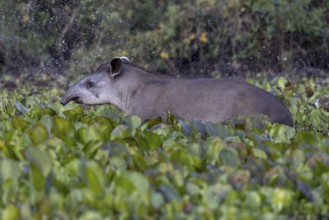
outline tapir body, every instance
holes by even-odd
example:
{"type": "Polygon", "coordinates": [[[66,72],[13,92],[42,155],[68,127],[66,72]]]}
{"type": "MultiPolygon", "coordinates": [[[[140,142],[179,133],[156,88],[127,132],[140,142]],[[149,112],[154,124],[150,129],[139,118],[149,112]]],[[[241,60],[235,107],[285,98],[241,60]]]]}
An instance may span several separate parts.
{"type": "Polygon", "coordinates": [[[241,80],[227,79],[179,79],[172,77],[157,74],[153,74],[128,62],[127,58],[119,57],[114,57],[111,62],[101,65],[94,74],[72,85],[60,100],[63,105],[73,100],[79,103],[88,104],[102,104],[109,103],[115,105],[127,114],[135,114],[141,117],[143,120],[161,116],[164,119],[168,111],[179,119],[191,120],[195,118],[205,121],[213,121],[211,122],[223,121],[241,116],[252,117],[262,114],[267,115],[270,119],[272,123],[278,123],[293,126],[293,121],[289,111],[282,101],[264,90],[241,80]]]}

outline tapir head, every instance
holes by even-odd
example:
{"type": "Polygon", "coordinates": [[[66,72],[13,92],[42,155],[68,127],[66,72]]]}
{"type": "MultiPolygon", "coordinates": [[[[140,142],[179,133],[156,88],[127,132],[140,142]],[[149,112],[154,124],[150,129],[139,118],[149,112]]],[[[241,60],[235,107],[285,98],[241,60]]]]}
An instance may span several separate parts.
{"type": "Polygon", "coordinates": [[[62,105],[65,105],[72,100],[78,103],[87,104],[89,105],[109,103],[116,104],[120,101],[118,92],[115,88],[115,80],[118,76],[123,70],[124,60],[129,60],[125,57],[114,57],[111,62],[103,64],[97,69],[95,73],[88,77],[80,81],[73,84],[67,91],[63,96],[60,101],[62,105]]]}

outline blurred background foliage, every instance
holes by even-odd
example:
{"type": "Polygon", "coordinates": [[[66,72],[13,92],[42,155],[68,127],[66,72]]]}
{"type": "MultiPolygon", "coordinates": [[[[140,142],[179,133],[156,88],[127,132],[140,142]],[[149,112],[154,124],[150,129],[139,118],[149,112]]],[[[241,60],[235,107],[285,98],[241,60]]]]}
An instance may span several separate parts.
{"type": "Polygon", "coordinates": [[[2,72],[7,71],[18,74],[32,69],[55,69],[62,73],[73,72],[90,72],[101,63],[108,61],[114,56],[126,56],[140,65],[171,75],[231,75],[235,73],[268,71],[273,72],[300,72],[299,70],[309,70],[313,73],[329,70],[329,0],[300,0],[296,1],[282,0],[192,0],[188,1],[176,0],[172,1],[156,0],[117,1],[95,0],[14,0],[8,1],[0,0],[0,67],[2,72]]]}

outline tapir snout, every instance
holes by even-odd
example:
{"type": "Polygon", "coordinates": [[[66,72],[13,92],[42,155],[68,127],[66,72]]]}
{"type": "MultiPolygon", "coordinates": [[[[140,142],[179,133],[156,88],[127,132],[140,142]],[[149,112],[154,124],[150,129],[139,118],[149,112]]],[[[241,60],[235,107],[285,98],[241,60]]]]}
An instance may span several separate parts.
{"type": "Polygon", "coordinates": [[[62,97],[60,101],[60,102],[62,105],[66,105],[67,103],[71,101],[75,101],[77,103],[82,103],[82,100],[78,91],[73,91],[76,90],[77,85],[76,84],[78,83],[76,83],[72,85],[68,90],[62,97]]]}
{"type": "Polygon", "coordinates": [[[168,111],[180,119],[191,120],[195,118],[205,121],[223,121],[234,118],[239,116],[252,117],[262,114],[267,115],[270,119],[272,123],[278,123],[293,126],[293,122],[291,114],[283,102],[270,93],[260,88],[240,80],[226,79],[180,79],[151,73],[137,66],[130,63],[127,58],[121,57],[114,57],[111,62],[101,65],[94,74],[72,85],[63,96],[60,103],[64,105],[72,100],[76,102],[90,105],[110,103],[115,105],[127,114],[135,114],[140,116],[144,120],[160,116],[164,118],[168,111]]]}

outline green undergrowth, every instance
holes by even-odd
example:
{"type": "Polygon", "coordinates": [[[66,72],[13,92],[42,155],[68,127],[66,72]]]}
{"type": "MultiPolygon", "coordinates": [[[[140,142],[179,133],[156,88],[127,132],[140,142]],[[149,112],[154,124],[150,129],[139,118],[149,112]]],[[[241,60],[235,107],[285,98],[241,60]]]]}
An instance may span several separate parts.
{"type": "Polygon", "coordinates": [[[0,219],[16,219],[246,219],[329,219],[329,114],[326,109],[326,98],[329,92],[327,87],[314,84],[312,80],[306,80],[302,83],[290,83],[280,76],[269,82],[249,81],[271,92],[283,100],[289,107],[295,122],[294,128],[277,124],[270,124],[268,118],[262,116],[252,119],[240,118],[221,123],[206,123],[196,120],[190,122],[180,121],[168,113],[168,120],[164,123],[159,119],[153,119],[143,122],[136,116],[127,116],[111,105],[87,107],[71,103],[64,107],[59,104],[59,97],[64,91],[55,87],[41,88],[37,91],[31,90],[30,85],[15,90],[1,89],[0,94],[0,219]]]}

